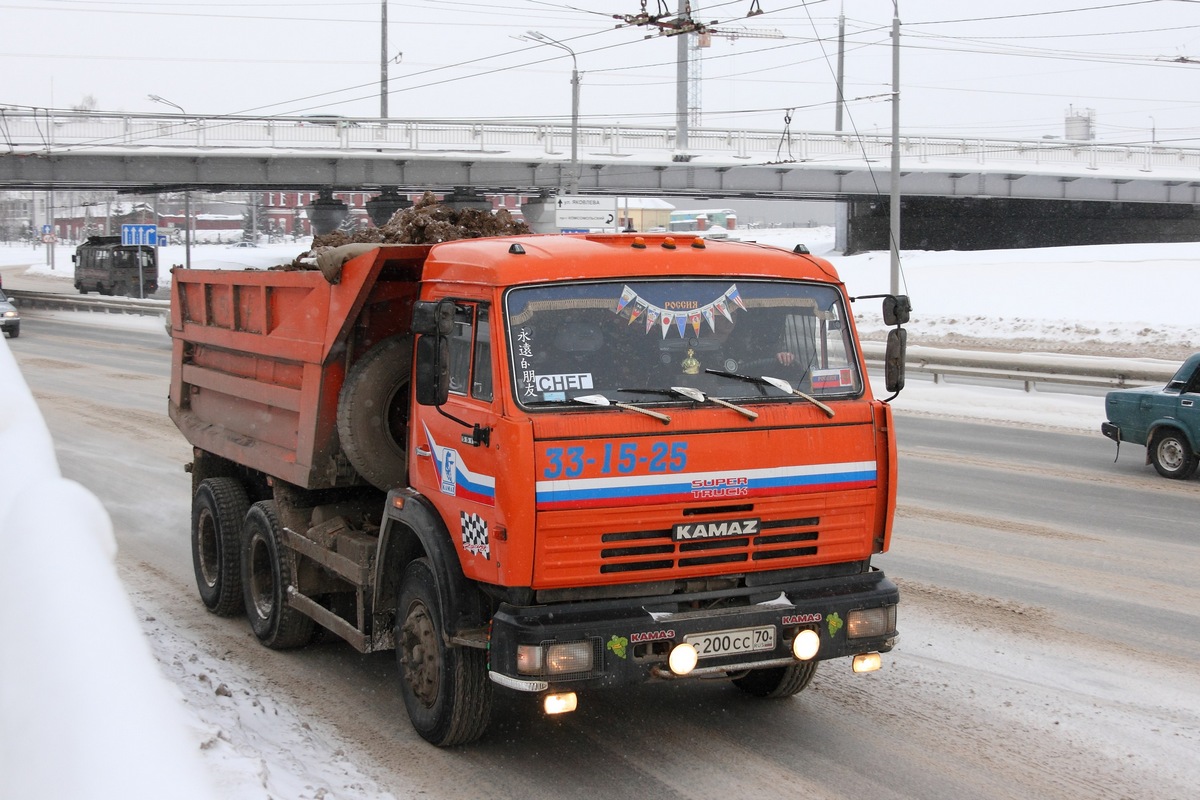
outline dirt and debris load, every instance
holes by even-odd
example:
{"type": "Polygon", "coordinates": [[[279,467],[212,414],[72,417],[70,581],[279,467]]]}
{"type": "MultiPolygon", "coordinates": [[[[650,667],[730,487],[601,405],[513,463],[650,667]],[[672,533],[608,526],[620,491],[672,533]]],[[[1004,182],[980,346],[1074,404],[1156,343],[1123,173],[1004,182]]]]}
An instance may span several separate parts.
{"type": "Polygon", "coordinates": [[[457,210],[438,201],[430,191],[426,193],[409,208],[400,210],[382,227],[362,229],[349,233],[338,231],[314,237],[313,250],[355,243],[382,244],[430,244],[460,239],[525,234],[530,232],[528,226],[517,220],[504,208],[494,212],[472,208],[457,210]]]}
{"type": "Polygon", "coordinates": [[[458,210],[437,200],[431,192],[426,191],[412,207],[400,210],[382,227],[360,229],[348,233],[340,230],[314,237],[311,249],[299,255],[292,263],[273,268],[278,270],[320,269],[331,283],[339,282],[341,265],[375,245],[386,244],[432,244],[461,239],[526,234],[531,232],[526,224],[513,218],[509,211],[501,208],[495,212],[473,208],[458,210]]]}

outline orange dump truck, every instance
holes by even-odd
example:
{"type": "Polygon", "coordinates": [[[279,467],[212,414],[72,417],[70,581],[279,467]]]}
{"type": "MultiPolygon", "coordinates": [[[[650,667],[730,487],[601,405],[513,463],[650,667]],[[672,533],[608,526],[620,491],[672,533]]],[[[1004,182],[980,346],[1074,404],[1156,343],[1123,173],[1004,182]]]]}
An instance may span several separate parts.
{"type": "MultiPolygon", "coordinates": [[[[495,687],[539,696],[547,712],[570,711],[589,687],[721,676],[752,695],[783,698],[806,688],[820,660],[848,659],[856,672],[874,669],[896,640],[898,590],[870,561],[888,548],[896,492],[896,452],[890,407],[872,393],[843,284],[829,262],[765,245],[650,235],[553,235],[461,240],[430,246],[353,246],[323,254],[318,269],[251,271],[177,270],[173,273],[170,415],[193,446],[192,550],[200,598],[215,615],[247,614],[254,633],[268,648],[302,647],[319,624],[363,652],[395,649],[403,698],[416,731],[438,746],[468,742],[485,733],[495,687]]],[[[901,389],[907,298],[888,296],[887,391],[901,389]]]]}

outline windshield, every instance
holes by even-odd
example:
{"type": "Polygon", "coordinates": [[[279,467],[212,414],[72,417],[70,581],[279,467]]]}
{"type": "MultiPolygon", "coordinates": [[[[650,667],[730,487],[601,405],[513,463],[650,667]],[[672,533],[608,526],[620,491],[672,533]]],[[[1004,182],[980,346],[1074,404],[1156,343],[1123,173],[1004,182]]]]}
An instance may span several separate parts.
{"type": "Polygon", "coordinates": [[[790,395],[757,379],[766,376],[787,381],[798,391],[821,397],[854,396],[863,387],[840,293],[827,285],[793,282],[716,279],[554,284],[513,289],[507,294],[506,305],[510,362],[518,399],[525,406],[566,401],[581,396],[601,394],[609,400],[638,403],[680,402],[678,395],[665,399],[660,390],[683,386],[698,389],[714,397],[730,399],[782,398],[790,395]]]}

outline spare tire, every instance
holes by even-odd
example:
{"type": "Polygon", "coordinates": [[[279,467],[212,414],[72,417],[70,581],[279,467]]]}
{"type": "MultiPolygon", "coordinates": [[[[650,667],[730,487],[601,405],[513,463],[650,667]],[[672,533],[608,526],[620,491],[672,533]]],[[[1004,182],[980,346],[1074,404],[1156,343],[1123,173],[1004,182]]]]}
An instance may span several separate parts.
{"type": "Polygon", "coordinates": [[[407,335],[398,335],[382,341],[373,347],[350,368],[339,395],[337,415],[337,427],[342,450],[362,478],[377,488],[384,490],[407,483],[407,453],[406,446],[410,399],[408,390],[412,361],[412,338],[407,335]]]}

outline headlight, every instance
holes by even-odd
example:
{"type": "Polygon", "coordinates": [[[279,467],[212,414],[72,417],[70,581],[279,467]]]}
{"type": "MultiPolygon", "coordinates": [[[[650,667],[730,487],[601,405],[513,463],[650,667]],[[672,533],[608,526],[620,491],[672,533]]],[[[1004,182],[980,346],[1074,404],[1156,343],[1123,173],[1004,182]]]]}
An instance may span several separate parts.
{"type": "Polygon", "coordinates": [[[896,605],[875,608],[855,610],[848,613],[847,620],[847,637],[851,639],[862,638],[869,638],[883,636],[895,629],[896,615],[896,605]]]}
{"type": "Polygon", "coordinates": [[[592,667],[592,643],[587,640],[577,642],[551,644],[547,649],[546,660],[547,675],[555,675],[586,672],[590,671],[592,667]]]}
{"type": "Polygon", "coordinates": [[[519,673],[533,675],[543,674],[549,676],[587,672],[591,670],[593,665],[593,642],[589,640],[543,645],[518,645],[517,650],[517,669],[519,673]]]}

